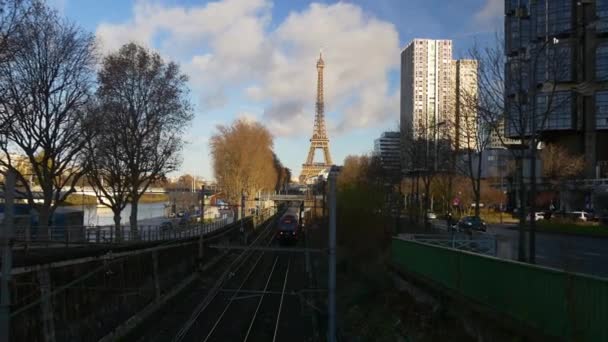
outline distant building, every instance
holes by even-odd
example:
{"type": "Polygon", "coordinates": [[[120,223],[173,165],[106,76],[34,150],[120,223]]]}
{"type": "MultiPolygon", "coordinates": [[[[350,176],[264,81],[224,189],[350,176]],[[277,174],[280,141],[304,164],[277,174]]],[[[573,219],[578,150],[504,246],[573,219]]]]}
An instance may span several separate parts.
{"type": "Polygon", "coordinates": [[[434,126],[443,121],[453,114],[452,107],[454,86],[453,81],[452,40],[413,39],[401,52],[400,128],[402,136],[431,139],[433,135],[434,126]]]}
{"type": "Polygon", "coordinates": [[[463,150],[468,149],[477,150],[478,141],[477,137],[478,129],[478,116],[476,102],[478,90],[478,76],[477,78],[478,62],[475,60],[464,59],[452,61],[454,84],[454,103],[455,112],[453,118],[447,118],[448,122],[448,128],[451,132],[450,137],[454,138],[454,146],[458,149],[463,150]]]}
{"type": "MultiPolygon", "coordinates": [[[[536,128],[541,133],[543,141],[564,146],[572,153],[585,156],[585,173],[587,178],[608,178],[608,92],[608,0],[554,0],[548,1],[513,0],[505,2],[505,48],[507,67],[516,70],[519,64],[525,72],[525,77],[506,76],[505,84],[507,116],[515,119],[507,121],[507,134],[514,136],[523,132],[517,126],[518,104],[518,93],[524,92],[524,96],[535,96],[529,102],[535,101],[537,110],[544,111],[550,94],[553,92],[552,103],[557,104],[536,128]]],[[[523,134],[530,134],[529,129],[523,134]]]]}
{"type": "MultiPolygon", "coordinates": [[[[511,173],[510,164],[514,160],[511,152],[505,148],[491,149],[489,148],[484,150],[481,154],[482,159],[481,164],[481,179],[491,179],[493,184],[500,182],[500,180],[512,176],[511,173]]],[[[476,154],[473,158],[473,173],[476,174],[478,155],[476,154]]],[[[465,158],[466,158],[466,155],[461,155],[465,158]]]]}
{"type": "MultiPolygon", "coordinates": [[[[407,140],[413,139],[421,139],[437,142],[451,150],[477,149],[477,106],[472,104],[477,95],[477,75],[478,63],[474,60],[452,60],[452,40],[413,39],[403,50],[401,54],[401,86],[400,109],[400,128],[401,138],[407,145],[407,140]]],[[[412,162],[404,159],[401,163],[406,173],[413,166],[412,162]]],[[[442,161],[433,161],[438,168],[442,161]]],[[[408,154],[403,152],[402,157],[406,158],[408,154]]],[[[427,143],[420,146],[432,146],[427,143]]]]}
{"type": "Polygon", "coordinates": [[[400,139],[400,132],[383,132],[379,138],[374,141],[374,156],[379,158],[382,168],[390,175],[396,177],[400,177],[401,173],[401,154],[400,150],[401,146],[400,139]]]}
{"type": "Polygon", "coordinates": [[[488,149],[506,149],[507,147],[520,144],[520,140],[511,138],[505,136],[505,131],[504,122],[499,122],[495,130],[491,130],[489,134],[489,140],[487,146],[488,149]]]}

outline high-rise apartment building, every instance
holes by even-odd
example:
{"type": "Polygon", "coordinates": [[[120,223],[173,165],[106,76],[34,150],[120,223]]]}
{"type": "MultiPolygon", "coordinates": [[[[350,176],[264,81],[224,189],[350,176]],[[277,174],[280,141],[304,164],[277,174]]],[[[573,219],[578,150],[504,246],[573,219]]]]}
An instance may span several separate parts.
{"type": "Polygon", "coordinates": [[[478,116],[477,104],[478,82],[478,61],[469,59],[453,60],[454,89],[455,95],[454,99],[455,103],[454,108],[454,113],[451,122],[448,122],[448,129],[452,132],[451,136],[454,140],[454,146],[461,150],[471,149],[477,151],[479,139],[478,132],[478,116]]]}
{"type": "MultiPolygon", "coordinates": [[[[422,160],[432,160],[435,168],[438,164],[434,156],[436,152],[438,143],[456,150],[477,149],[477,107],[474,102],[477,95],[477,60],[452,60],[452,42],[448,40],[415,39],[407,45],[401,54],[401,87],[400,128],[402,138],[407,145],[407,140],[413,138],[426,140],[435,144],[424,144],[429,151],[425,151],[430,157],[422,160]]],[[[417,158],[404,153],[402,165],[406,169],[413,166],[405,159],[417,158]]]]}
{"type": "Polygon", "coordinates": [[[506,0],[505,5],[505,51],[507,60],[505,89],[507,134],[513,137],[523,134],[528,136],[532,130],[539,132],[542,142],[556,143],[568,148],[572,154],[585,155],[585,174],[587,178],[608,178],[608,98],[608,0],[506,0]],[[527,130],[517,126],[518,117],[522,112],[530,119],[522,121],[529,124],[527,130]],[[533,106],[537,111],[532,116],[533,106]],[[548,107],[551,102],[554,108],[548,107]]]}
{"type": "Polygon", "coordinates": [[[452,42],[448,40],[415,39],[407,45],[401,54],[401,82],[400,115],[401,135],[409,137],[413,136],[423,138],[432,139],[439,123],[444,122],[453,111],[451,109],[453,101],[453,89],[452,42]]]}

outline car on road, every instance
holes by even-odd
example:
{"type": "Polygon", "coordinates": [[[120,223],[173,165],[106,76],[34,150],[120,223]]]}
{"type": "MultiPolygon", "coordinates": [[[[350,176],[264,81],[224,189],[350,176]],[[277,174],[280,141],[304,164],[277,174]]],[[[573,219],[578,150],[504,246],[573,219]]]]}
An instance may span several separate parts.
{"type": "Polygon", "coordinates": [[[173,225],[171,221],[164,221],[166,222],[162,222],[160,226],[161,231],[165,231],[170,230],[173,228],[173,225]]]}
{"type": "Polygon", "coordinates": [[[437,219],[437,215],[435,213],[431,212],[427,212],[427,218],[430,219],[437,219]]]}
{"type": "Polygon", "coordinates": [[[181,227],[185,227],[187,226],[189,222],[188,218],[184,217],[181,217],[178,222],[178,225],[181,227]]]}
{"type": "Polygon", "coordinates": [[[486,223],[478,216],[465,216],[458,221],[456,225],[456,229],[460,231],[473,231],[473,230],[485,232],[487,229],[486,223]]]}
{"type": "MultiPolygon", "coordinates": [[[[543,212],[535,212],[534,218],[535,216],[535,221],[544,220],[545,218],[545,213],[543,212]]],[[[528,220],[531,220],[531,214],[528,214],[528,220]]]]}
{"type": "Polygon", "coordinates": [[[592,220],[592,216],[590,213],[583,211],[574,211],[566,214],[567,217],[574,220],[581,221],[590,221],[592,220]]]}

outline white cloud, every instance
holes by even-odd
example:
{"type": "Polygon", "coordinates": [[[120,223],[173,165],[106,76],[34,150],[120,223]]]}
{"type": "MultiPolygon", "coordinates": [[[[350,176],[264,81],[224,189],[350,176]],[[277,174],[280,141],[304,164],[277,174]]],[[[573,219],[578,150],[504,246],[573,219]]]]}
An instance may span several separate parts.
{"type": "Polygon", "coordinates": [[[134,17],[128,22],[116,24],[103,23],[98,27],[97,33],[105,50],[113,50],[128,41],[133,40],[158,48],[163,55],[184,62],[183,68],[189,75],[203,106],[222,106],[227,97],[223,95],[229,90],[241,90],[247,100],[268,104],[259,119],[279,136],[309,135],[313,121],[316,84],[315,65],[319,49],[323,47],[325,63],[325,99],[327,112],[337,113],[332,126],[341,131],[377,124],[388,116],[398,113],[398,96],[389,93],[387,73],[398,66],[399,56],[398,34],[394,26],[369,16],[356,5],[341,3],[330,5],[312,4],[302,12],[292,12],[282,21],[270,26],[272,4],[265,0],[224,0],[199,6],[186,7],[168,6],[141,0],[133,6],[134,17]]]}
{"type": "Polygon", "coordinates": [[[483,29],[492,29],[496,28],[496,23],[502,21],[496,19],[500,19],[504,14],[504,0],[485,0],[483,7],[479,11],[475,13],[474,18],[475,23],[483,29]]]}
{"type": "Polygon", "coordinates": [[[258,120],[257,116],[254,113],[246,111],[242,111],[242,112],[237,113],[236,118],[237,116],[237,119],[252,123],[257,122],[258,120]]]}

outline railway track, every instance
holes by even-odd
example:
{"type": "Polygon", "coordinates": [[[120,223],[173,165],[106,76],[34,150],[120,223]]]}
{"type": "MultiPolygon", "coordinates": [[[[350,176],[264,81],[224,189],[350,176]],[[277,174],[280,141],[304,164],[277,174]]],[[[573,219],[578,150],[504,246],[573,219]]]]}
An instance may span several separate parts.
{"type": "MultiPolygon", "coordinates": [[[[216,324],[209,326],[210,320],[206,319],[198,319],[205,313],[204,317],[216,316],[223,317],[230,308],[236,297],[236,296],[222,289],[237,287],[241,289],[245,286],[253,274],[258,264],[261,262],[265,252],[247,249],[243,251],[229,264],[194,310],[189,318],[178,331],[172,339],[173,342],[188,341],[204,341],[198,337],[206,331],[214,332],[216,324]],[[209,314],[211,312],[216,314],[209,314]]],[[[274,239],[274,221],[268,224],[267,226],[249,246],[269,246],[274,239]]]]}
{"type": "MultiPolygon", "coordinates": [[[[311,341],[306,337],[312,334],[311,318],[302,299],[307,286],[303,253],[292,251],[248,248],[242,251],[228,253],[223,267],[201,276],[198,283],[181,296],[180,300],[168,307],[156,325],[149,326],[138,341],[291,341],[311,341]]],[[[262,247],[272,247],[276,245],[274,238],[276,230],[274,222],[270,222],[249,246],[262,247]]]]}

